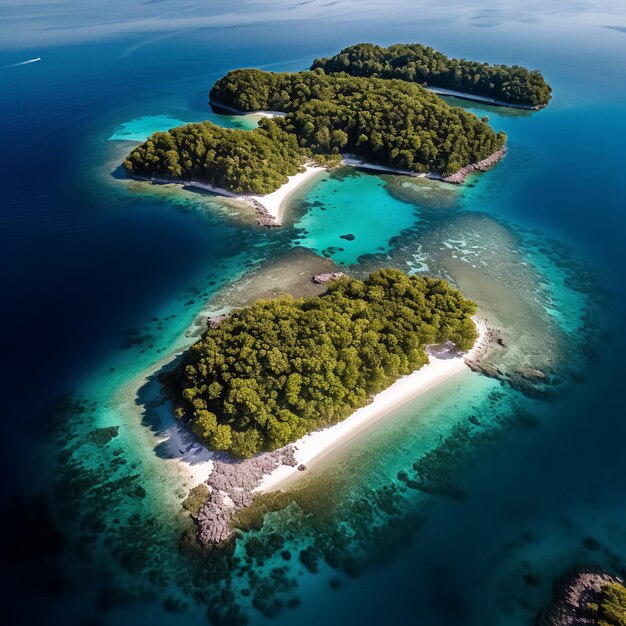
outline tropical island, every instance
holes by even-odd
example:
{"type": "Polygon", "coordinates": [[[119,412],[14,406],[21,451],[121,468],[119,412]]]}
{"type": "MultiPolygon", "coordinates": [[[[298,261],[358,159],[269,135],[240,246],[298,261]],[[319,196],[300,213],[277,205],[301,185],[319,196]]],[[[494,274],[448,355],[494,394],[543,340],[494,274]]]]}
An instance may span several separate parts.
{"type": "Polygon", "coordinates": [[[469,99],[483,99],[497,105],[531,109],[539,109],[547,106],[551,98],[551,88],[538,70],[531,71],[518,65],[491,64],[451,58],[433,48],[419,44],[396,44],[386,48],[373,44],[361,43],[345,48],[332,57],[316,59],[310,69],[321,69],[328,74],[343,73],[353,76],[377,77],[388,79],[398,79],[427,86],[439,93],[464,97],[475,96],[469,99]]]}
{"type": "Polygon", "coordinates": [[[468,371],[467,358],[479,358],[489,339],[485,323],[472,317],[477,307],[444,280],[412,276],[395,269],[378,270],[362,281],[336,272],[312,277],[313,283],[322,282],[325,288],[319,295],[302,297],[283,295],[260,300],[209,319],[203,334],[159,378],[176,416],[211,453],[193,472],[202,479],[192,491],[187,505],[196,523],[201,545],[221,545],[232,537],[234,517],[253,502],[259,493],[275,493],[348,439],[394,409],[462,371],[468,371]]]}
{"type": "Polygon", "coordinates": [[[580,624],[592,626],[626,626],[626,588],[620,578],[596,567],[581,567],[566,573],[555,582],[554,597],[552,604],[537,616],[536,626],[574,626],[580,624]]]}
{"type": "Polygon", "coordinates": [[[123,164],[129,175],[157,182],[178,182],[251,203],[262,217],[260,224],[279,225],[287,194],[323,168],[342,164],[392,173],[436,178],[451,183],[462,184],[469,173],[489,169],[506,153],[506,134],[493,131],[487,120],[446,102],[437,93],[471,98],[501,105],[535,109],[548,105],[552,91],[540,72],[517,66],[497,65],[454,59],[421,44],[400,44],[385,48],[371,44],[356,44],[327,59],[315,59],[310,70],[292,73],[276,73],[247,68],[230,72],[216,82],[209,93],[210,105],[219,111],[238,114],[263,113],[257,129],[246,131],[225,129],[209,122],[193,123],[152,135],[128,155],[123,164]]]}
{"type": "Polygon", "coordinates": [[[237,457],[251,457],[258,452],[278,449],[310,432],[340,422],[399,378],[418,370],[428,362],[426,345],[453,342],[460,352],[471,348],[478,335],[472,318],[477,306],[443,280],[407,275],[398,270],[380,270],[363,281],[344,276],[328,283],[328,289],[322,296],[298,299],[288,296],[258,302],[238,310],[207,329],[199,341],[190,347],[168,383],[175,399],[177,415],[189,422],[196,435],[211,449],[227,451],[237,457]]]}
{"type": "Polygon", "coordinates": [[[415,174],[429,174],[444,179],[471,165],[501,154],[506,140],[505,133],[495,133],[485,121],[457,107],[450,106],[437,96],[417,85],[395,80],[326,75],[321,70],[279,74],[254,70],[236,70],[216,82],[210,93],[211,104],[242,113],[264,110],[284,111],[285,115],[262,119],[257,129],[251,131],[227,130],[208,122],[189,124],[164,132],[158,132],[133,150],[124,162],[125,169],[134,176],[205,183],[214,191],[246,195],[271,194],[300,170],[308,160],[322,165],[339,163],[343,154],[355,155],[367,162],[415,174]]]}
{"type": "Polygon", "coordinates": [[[211,192],[251,202],[264,217],[267,225],[280,220],[281,206],[287,193],[323,168],[343,164],[414,176],[426,176],[461,184],[470,172],[487,170],[505,154],[506,134],[494,132],[486,121],[460,108],[452,106],[420,85],[399,80],[325,73],[322,69],[292,73],[274,73],[251,69],[231,72],[216,82],[210,93],[210,104],[226,112],[239,114],[272,111],[261,119],[257,128],[250,131],[224,129],[209,122],[187,124],[168,131],[155,133],[132,151],[124,161],[125,170],[133,177],[159,182],[176,182],[199,187],[211,192]]]}

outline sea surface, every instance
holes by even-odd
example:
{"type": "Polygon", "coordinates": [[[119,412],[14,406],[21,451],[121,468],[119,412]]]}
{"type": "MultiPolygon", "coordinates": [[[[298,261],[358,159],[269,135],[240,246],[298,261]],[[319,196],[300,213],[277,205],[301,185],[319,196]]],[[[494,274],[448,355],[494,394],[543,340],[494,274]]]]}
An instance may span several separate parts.
{"type": "Polygon", "coordinates": [[[564,2],[395,2],[236,0],[224,6],[193,0],[28,3],[0,1],[0,118],[2,126],[0,237],[3,432],[1,456],[5,617],[11,624],[240,624],[418,624],[422,626],[527,626],[550,597],[553,577],[577,563],[591,563],[626,575],[626,423],[623,398],[626,243],[626,8],[616,1],[564,2]],[[196,447],[178,440],[160,398],[156,374],[195,339],[204,316],[253,299],[263,283],[278,284],[319,265],[324,258],[357,277],[386,266],[449,279],[479,304],[480,313],[503,331],[505,343],[487,362],[493,377],[466,371],[378,422],[308,472],[282,496],[264,498],[249,510],[233,554],[197,555],[188,540],[194,528],[181,504],[195,480],[196,447]],[[449,98],[509,134],[509,153],[498,166],[461,186],[341,169],[319,176],[291,199],[283,229],[261,229],[241,206],[197,191],[128,181],[119,165],[129,150],[152,132],[205,118],[229,128],[255,128],[255,116],[216,116],[207,105],[208,89],[224,72],[241,66],[291,72],[359,41],[425,43],[454,56],[540,68],[555,91],[550,107],[538,112],[511,111],[449,98]]]}

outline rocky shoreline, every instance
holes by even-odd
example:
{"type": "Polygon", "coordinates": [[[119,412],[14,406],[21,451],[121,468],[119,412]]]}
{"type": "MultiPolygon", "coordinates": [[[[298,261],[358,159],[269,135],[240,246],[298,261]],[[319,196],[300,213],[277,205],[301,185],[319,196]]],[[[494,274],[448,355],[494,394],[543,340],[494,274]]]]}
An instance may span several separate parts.
{"type": "Polygon", "coordinates": [[[213,461],[213,468],[206,482],[210,491],[209,499],[194,517],[198,527],[198,537],[202,545],[206,547],[221,544],[230,538],[232,532],[231,521],[238,511],[250,505],[255,497],[254,489],[260,485],[263,477],[282,465],[293,467],[297,465],[294,446],[288,445],[278,450],[261,454],[250,459],[241,460],[227,459],[213,461]]]}
{"type": "Polygon", "coordinates": [[[507,151],[506,145],[488,157],[478,162],[467,165],[451,175],[444,177],[441,180],[448,183],[459,184],[464,183],[468,175],[474,172],[484,172],[499,162],[505,155],[507,151]]]}
{"type": "Polygon", "coordinates": [[[315,275],[311,279],[314,284],[324,284],[333,280],[346,276],[346,274],[342,272],[334,272],[330,273],[326,273],[315,275]]]}
{"type": "Polygon", "coordinates": [[[282,226],[261,202],[254,198],[249,196],[245,196],[241,199],[251,204],[258,216],[257,222],[260,226],[268,228],[278,228],[282,226]]]}
{"type": "Polygon", "coordinates": [[[485,374],[496,378],[499,372],[491,371],[484,365],[484,360],[489,353],[496,347],[506,347],[506,345],[502,331],[492,326],[484,319],[480,317],[480,321],[484,324],[486,330],[481,343],[475,348],[471,357],[466,356],[464,360],[466,364],[472,371],[485,374]]]}
{"type": "Polygon", "coordinates": [[[599,568],[586,567],[570,571],[555,581],[553,593],[554,600],[551,606],[541,611],[535,622],[535,626],[592,626],[597,624],[597,608],[594,612],[593,607],[599,604],[604,587],[611,584],[624,584],[620,579],[599,568]]]}
{"type": "MultiPolygon", "coordinates": [[[[295,452],[299,450],[295,445],[290,444],[277,450],[260,454],[250,459],[240,460],[224,455],[214,457],[210,474],[204,485],[206,490],[201,505],[191,514],[197,526],[197,535],[199,543],[205,548],[217,547],[228,544],[233,532],[232,522],[238,512],[247,507],[252,503],[264,478],[283,465],[302,471],[306,470],[306,466],[298,463],[295,452]]],[[[500,331],[491,327],[482,319],[475,319],[476,323],[487,329],[479,340],[471,357],[463,359],[470,368],[480,371],[480,362],[495,345],[504,345],[500,331]]],[[[314,284],[323,284],[342,276],[343,272],[329,272],[315,275],[311,279],[314,284]]],[[[214,327],[220,324],[226,316],[221,315],[208,320],[208,326],[214,327]]]]}

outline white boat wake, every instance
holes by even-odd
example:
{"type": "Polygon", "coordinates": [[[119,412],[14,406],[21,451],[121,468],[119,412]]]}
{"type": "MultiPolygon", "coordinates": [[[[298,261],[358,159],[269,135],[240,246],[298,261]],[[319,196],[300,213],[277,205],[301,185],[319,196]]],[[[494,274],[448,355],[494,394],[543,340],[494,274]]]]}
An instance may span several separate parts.
{"type": "Polygon", "coordinates": [[[43,60],[39,57],[32,59],[0,67],[0,69],[6,69],[21,66],[26,65],[37,62],[43,60]]]}

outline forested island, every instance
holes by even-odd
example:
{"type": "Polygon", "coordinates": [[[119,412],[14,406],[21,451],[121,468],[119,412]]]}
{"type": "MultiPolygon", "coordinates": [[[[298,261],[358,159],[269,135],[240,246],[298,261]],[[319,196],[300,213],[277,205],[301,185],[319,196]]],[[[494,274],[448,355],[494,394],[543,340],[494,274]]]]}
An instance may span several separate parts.
{"type": "Polygon", "coordinates": [[[251,69],[232,71],[216,83],[210,93],[210,102],[243,111],[268,110],[284,111],[288,114],[277,121],[284,130],[295,135],[300,146],[314,155],[351,153],[371,163],[422,173],[435,172],[443,176],[454,173],[466,165],[485,159],[502,147],[506,139],[504,133],[495,133],[486,122],[460,108],[450,106],[440,98],[417,85],[400,81],[326,74],[321,70],[292,73],[274,73],[251,69]]]}
{"type": "Polygon", "coordinates": [[[191,123],[163,132],[157,132],[131,152],[124,162],[125,169],[134,176],[205,182],[236,194],[269,194],[286,182],[288,176],[295,174],[301,169],[305,159],[305,152],[300,148],[294,135],[286,132],[277,124],[270,120],[264,120],[257,129],[251,131],[226,129],[209,122],[191,123]]]}
{"type": "Polygon", "coordinates": [[[374,44],[362,43],[345,48],[333,57],[316,59],[310,69],[321,69],[328,74],[343,73],[353,76],[398,79],[431,87],[438,87],[494,99],[503,104],[523,106],[530,108],[541,108],[547,105],[551,98],[551,88],[538,70],[531,71],[518,65],[509,66],[500,64],[491,65],[486,63],[450,58],[430,47],[419,44],[398,44],[385,48],[374,44]]]}
{"type": "Polygon", "coordinates": [[[275,191],[309,159],[323,164],[340,162],[342,154],[348,153],[371,163],[420,174],[429,173],[445,177],[497,155],[501,156],[506,139],[505,133],[495,133],[486,122],[460,108],[451,106],[434,94],[417,85],[398,80],[329,75],[319,70],[294,73],[273,73],[256,70],[236,70],[217,81],[210,93],[211,103],[243,112],[274,110],[286,112],[285,116],[261,120],[258,128],[251,131],[227,130],[210,123],[188,124],[169,131],[156,133],[132,151],[123,163],[132,176],[203,182],[236,194],[266,194],[275,191]]]}
{"type": "Polygon", "coordinates": [[[285,296],[261,301],[237,310],[217,324],[210,325],[199,340],[183,355],[180,365],[165,377],[164,382],[175,404],[177,416],[187,421],[200,439],[211,449],[225,450],[238,457],[250,457],[261,451],[278,449],[312,431],[342,421],[399,378],[419,369],[429,361],[424,346],[450,341],[461,351],[468,350],[477,338],[476,326],[471,318],[477,306],[443,280],[406,275],[401,270],[379,270],[364,280],[342,277],[330,282],[327,291],[320,297],[296,298],[285,296]]]}
{"type": "Polygon", "coordinates": [[[578,625],[601,626],[626,626],[626,587],[621,579],[601,569],[584,567],[566,573],[556,581],[553,603],[538,615],[535,626],[574,626],[578,625]]]}

